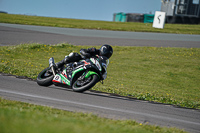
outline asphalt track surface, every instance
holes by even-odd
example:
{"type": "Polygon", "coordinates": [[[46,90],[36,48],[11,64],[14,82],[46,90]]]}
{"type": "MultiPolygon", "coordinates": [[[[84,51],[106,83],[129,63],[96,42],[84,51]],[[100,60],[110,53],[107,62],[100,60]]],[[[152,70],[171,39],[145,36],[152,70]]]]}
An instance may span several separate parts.
{"type": "Polygon", "coordinates": [[[170,47],[177,47],[196,48],[200,48],[200,35],[193,35],[173,34],[155,33],[135,32],[113,31],[91,30],[84,29],[64,28],[50,27],[38,26],[24,25],[8,24],[0,23],[0,46],[9,45],[14,45],[24,43],[34,43],[51,44],[66,43],[64,42],[70,43],[74,45],[101,45],[107,43],[112,45],[123,46],[137,46],[170,47]]]}
{"type": "MultiPolygon", "coordinates": [[[[52,86],[48,87],[44,87],[38,86],[36,82],[25,79],[16,78],[15,76],[5,76],[4,74],[0,74],[0,97],[2,97],[14,100],[49,106],[70,111],[87,112],[91,112],[100,116],[117,119],[133,119],[139,122],[170,127],[178,127],[187,131],[196,133],[200,132],[200,111],[192,109],[180,108],[171,105],[161,104],[149,102],[106,94],[87,91],[83,93],[77,93],[73,92],[69,89],[52,86]]],[[[145,46],[168,47],[199,47],[200,37],[199,35],[178,35],[179,37],[172,38],[171,34],[155,34],[143,33],[141,38],[140,33],[134,35],[128,35],[129,32],[117,32],[107,31],[85,30],[62,28],[43,27],[6,24],[0,24],[0,43],[2,46],[7,45],[14,45],[22,43],[28,43],[32,42],[48,44],[55,44],[63,42],[69,42],[76,45],[100,45],[103,43],[109,43],[113,45],[145,46]],[[145,41],[152,43],[152,44],[145,45],[145,41]],[[145,35],[147,39],[142,39],[145,35]],[[127,34],[125,37],[122,33],[127,34]],[[152,38],[148,37],[149,34],[152,38]],[[165,36],[167,38],[161,38],[165,36]],[[171,42],[171,44],[167,43],[171,42]]]]}
{"type": "Polygon", "coordinates": [[[163,126],[172,127],[177,127],[194,133],[200,131],[200,111],[191,109],[180,108],[173,106],[169,105],[152,103],[134,99],[129,99],[124,97],[112,96],[108,94],[98,93],[87,91],[83,93],[75,93],[69,89],[57,87],[56,86],[44,87],[38,86],[36,82],[27,80],[28,79],[22,79],[16,78],[12,76],[6,76],[0,75],[0,97],[8,98],[8,99],[26,102],[36,104],[49,106],[70,111],[84,112],[88,113],[91,112],[100,116],[115,119],[132,119],[136,120],[141,123],[152,124],[163,126]]]}

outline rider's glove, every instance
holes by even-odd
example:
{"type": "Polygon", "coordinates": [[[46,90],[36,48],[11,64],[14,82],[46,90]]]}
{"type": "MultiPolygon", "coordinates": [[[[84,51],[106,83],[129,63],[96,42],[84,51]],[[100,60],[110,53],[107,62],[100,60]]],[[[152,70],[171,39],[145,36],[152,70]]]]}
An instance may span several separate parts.
{"type": "Polygon", "coordinates": [[[96,53],[97,49],[96,51],[96,48],[92,47],[94,48],[88,48],[88,52],[91,53],[96,53]]]}

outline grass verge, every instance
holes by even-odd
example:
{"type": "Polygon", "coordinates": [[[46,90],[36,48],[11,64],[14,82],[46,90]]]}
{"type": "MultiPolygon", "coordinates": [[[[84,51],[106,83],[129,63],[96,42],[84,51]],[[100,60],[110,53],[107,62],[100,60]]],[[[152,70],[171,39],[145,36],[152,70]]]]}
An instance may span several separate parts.
{"type": "Polygon", "coordinates": [[[95,133],[93,132],[102,133],[109,133],[113,132],[118,133],[133,133],[131,132],[138,133],[161,133],[159,132],[166,133],[183,133],[184,131],[174,128],[168,128],[156,126],[152,126],[140,123],[130,120],[114,120],[103,118],[90,114],[76,113],[55,109],[48,107],[41,106],[25,103],[7,100],[0,98],[0,132],[3,133],[56,133],[66,132],[69,133],[95,133]]]}
{"type": "MultiPolygon", "coordinates": [[[[114,53],[110,60],[110,63],[108,69],[108,76],[103,85],[99,83],[91,89],[98,91],[116,94],[123,96],[133,97],[138,99],[151,101],[170,104],[191,108],[200,109],[200,65],[200,48],[174,48],[140,47],[126,47],[114,46],[114,53]]],[[[4,46],[0,47],[0,72],[21,76],[25,76],[36,79],[38,73],[48,66],[48,59],[53,56],[57,62],[64,58],[64,56],[73,51],[78,52],[82,48],[89,48],[86,46],[75,46],[67,44],[50,45],[34,44],[21,44],[23,45],[11,46],[4,46]]]]}
{"type": "Polygon", "coordinates": [[[43,17],[33,16],[22,15],[4,14],[0,13],[0,23],[9,23],[16,24],[35,25],[45,26],[60,27],[75,28],[88,29],[107,30],[122,31],[126,31],[145,32],[152,32],[167,33],[186,34],[200,34],[200,25],[196,25],[178,24],[165,24],[165,28],[163,29],[159,29],[153,28],[151,23],[141,23],[131,22],[133,23],[128,22],[124,23],[118,22],[98,21],[86,20],[73,19],[59,18],[43,17]]]}

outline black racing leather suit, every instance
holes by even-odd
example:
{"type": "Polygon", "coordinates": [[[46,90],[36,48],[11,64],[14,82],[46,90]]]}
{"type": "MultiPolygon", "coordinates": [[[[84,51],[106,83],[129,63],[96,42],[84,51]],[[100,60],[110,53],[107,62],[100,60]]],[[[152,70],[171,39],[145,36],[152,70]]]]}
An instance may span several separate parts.
{"type": "Polygon", "coordinates": [[[71,53],[62,60],[60,62],[56,63],[56,65],[58,68],[63,66],[65,64],[72,62],[77,62],[83,59],[88,58],[89,58],[96,55],[100,55],[100,50],[95,48],[90,48],[86,49],[82,49],[80,50],[80,54],[76,53],[71,53]]]}

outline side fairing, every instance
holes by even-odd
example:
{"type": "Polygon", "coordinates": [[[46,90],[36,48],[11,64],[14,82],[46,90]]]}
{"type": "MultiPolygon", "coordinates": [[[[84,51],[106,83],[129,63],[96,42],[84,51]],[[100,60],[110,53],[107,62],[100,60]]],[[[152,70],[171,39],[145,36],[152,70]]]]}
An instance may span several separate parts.
{"type": "Polygon", "coordinates": [[[89,58],[91,59],[82,60],[78,62],[72,63],[66,67],[67,68],[63,70],[62,73],[58,74],[56,74],[52,81],[56,84],[58,83],[59,84],[64,84],[70,86],[71,86],[74,78],[77,75],[81,76],[84,73],[81,71],[85,71],[88,70],[85,74],[84,72],[85,78],[87,78],[91,75],[95,74],[99,76],[96,72],[93,72],[89,70],[94,66],[92,65],[95,65],[99,71],[102,71],[102,68],[99,62],[93,58],[89,58]]]}
{"type": "Polygon", "coordinates": [[[53,79],[52,81],[55,83],[65,84],[69,86],[71,86],[72,82],[73,79],[75,75],[79,72],[84,70],[83,66],[81,65],[77,66],[79,67],[74,68],[74,71],[72,67],[70,67],[72,68],[68,67],[61,72],[63,73],[57,74],[56,75],[53,79]]]}

